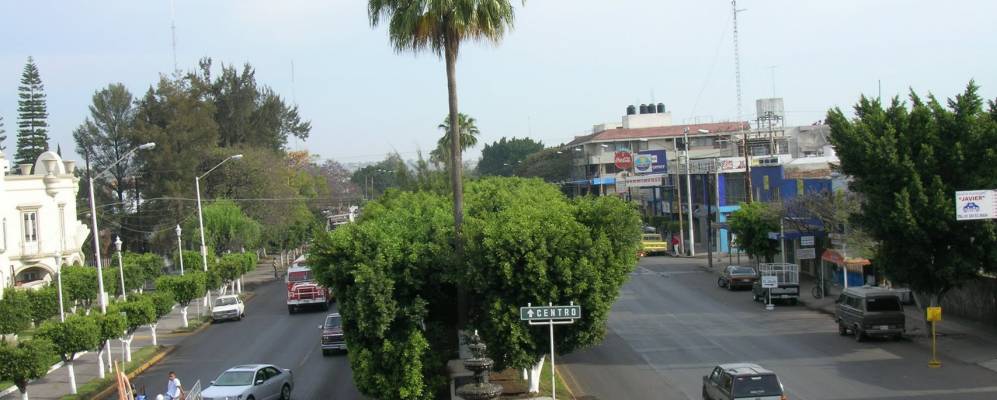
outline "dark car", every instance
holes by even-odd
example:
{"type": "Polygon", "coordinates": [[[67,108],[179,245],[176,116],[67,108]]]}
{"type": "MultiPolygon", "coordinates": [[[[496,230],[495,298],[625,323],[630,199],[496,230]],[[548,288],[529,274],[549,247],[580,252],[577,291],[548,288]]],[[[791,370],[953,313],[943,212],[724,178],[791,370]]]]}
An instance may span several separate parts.
{"type": "Polygon", "coordinates": [[[709,375],[703,377],[702,396],[704,400],[729,400],[740,399],[763,400],[785,400],[783,386],[774,372],[752,363],[733,363],[717,365],[709,375]]]}
{"type": "Polygon", "coordinates": [[[725,268],[718,279],[717,283],[719,287],[734,290],[740,288],[750,289],[758,278],[757,272],[753,267],[745,266],[730,265],[725,268]]]}
{"type": "Polygon", "coordinates": [[[322,331],[320,343],[323,355],[327,355],[336,350],[344,351],[347,349],[342,326],[342,320],[339,313],[332,313],[327,316],[324,324],[319,326],[322,331]]]}
{"type": "Polygon", "coordinates": [[[836,320],[838,324],[839,333],[843,336],[853,333],[856,341],[861,341],[868,337],[887,337],[897,340],[901,339],[905,331],[905,316],[899,294],[889,289],[867,286],[846,288],[836,301],[836,320]]]}

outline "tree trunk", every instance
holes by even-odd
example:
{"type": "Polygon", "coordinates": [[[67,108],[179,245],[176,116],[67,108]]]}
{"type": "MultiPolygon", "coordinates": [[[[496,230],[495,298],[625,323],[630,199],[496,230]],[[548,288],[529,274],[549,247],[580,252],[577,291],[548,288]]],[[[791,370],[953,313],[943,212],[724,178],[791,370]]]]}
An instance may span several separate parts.
{"type": "Polygon", "coordinates": [[[528,381],[530,393],[538,393],[540,390],[540,378],[541,372],[545,359],[545,355],[543,355],[537,363],[530,368],[528,381]]]}
{"type": "Polygon", "coordinates": [[[69,360],[64,364],[67,366],[67,370],[69,381],[70,386],[71,394],[77,394],[78,392],[75,374],[73,360],[69,360]]]}
{"type": "Polygon", "coordinates": [[[188,307],[185,306],[181,308],[181,315],[183,324],[181,325],[185,328],[189,327],[187,316],[188,311],[188,307]]]}
{"type": "Polygon", "coordinates": [[[122,339],[121,341],[125,346],[125,353],[124,361],[126,362],[130,362],[132,361],[131,352],[131,343],[134,336],[134,334],[129,334],[127,339],[122,339]]]}
{"type": "Polygon", "coordinates": [[[103,357],[104,347],[102,344],[100,348],[99,348],[97,353],[98,365],[99,372],[98,377],[101,379],[105,378],[105,370],[103,357]]]}
{"type": "Polygon", "coordinates": [[[113,373],[113,358],[111,341],[109,340],[105,342],[105,345],[107,349],[107,369],[108,373],[113,373]]]}
{"type": "Polygon", "coordinates": [[[24,390],[21,390],[21,399],[24,400],[29,400],[29,398],[27,390],[27,386],[25,384],[24,390]]]}
{"type": "Polygon", "coordinates": [[[150,332],[153,346],[158,346],[156,331],[158,324],[159,323],[154,323],[156,324],[151,324],[149,325],[150,329],[150,332]]]}
{"type": "MultiPolygon", "coordinates": [[[[463,262],[463,245],[462,236],[463,206],[461,146],[455,67],[459,43],[455,43],[451,38],[445,45],[445,56],[448,90],[448,96],[451,144],[450,159],[450,174],[453,197],[455,259],[456,265],[461,266],[463,262]]],[[[464,286],[458,285],[458,327],[464,327],[468,321],[468,308],[466,292],[464,286]]]]}

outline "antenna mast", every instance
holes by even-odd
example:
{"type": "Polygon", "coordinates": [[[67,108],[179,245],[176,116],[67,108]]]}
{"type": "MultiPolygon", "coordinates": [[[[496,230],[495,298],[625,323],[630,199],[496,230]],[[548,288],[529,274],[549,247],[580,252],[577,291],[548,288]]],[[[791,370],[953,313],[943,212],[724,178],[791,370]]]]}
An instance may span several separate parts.
{"type": "Polygon", "coordinates": [[[172,46],[172,50],[174,73],[179,75],[179,71],[177,62],[176,47],[176,38],[175,15],[175,1],[171,0],[171,24],[172,46]]]}
{"type": "Polygon", "coordinates": [[[734,50],[735,72],[736,85],[737,105],[737,120],[739,123],[742,119],[742,99],[741,78],[739,56],[737,13],[742,10],[737,9],[736,0],[732,0],[733,24],[733,38],[734,50]]]}

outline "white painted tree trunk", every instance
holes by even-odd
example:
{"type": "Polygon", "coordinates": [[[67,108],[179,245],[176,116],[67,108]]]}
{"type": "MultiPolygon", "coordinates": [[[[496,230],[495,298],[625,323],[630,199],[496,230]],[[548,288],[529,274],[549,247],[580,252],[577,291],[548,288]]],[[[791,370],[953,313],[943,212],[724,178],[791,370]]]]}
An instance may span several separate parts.
{"type": "Polygon", "coordinates": [[[158,324],[159,323],[154,323],[156,324],[150,324],[149,326],[150,328],[150,332],[152,340],[152,345],[154,346],[158,346],[156,331],[158,324]]]}
{"type": "Polygon", "coordinates": [[[540,357],[540,359],[535,365],[530,368],[529,373],[529,377],[528,381],[529,385],[529,393],[538,393],[540,390],[540,380],[541,370],[543,366],[545,359],[545,355],[540,357]]]}
{"type": "Polygon", "coordinates": [[[188,307],[182,307],[181,309],[181,313],[183,324],[181,325],[185,328],[189,327],[188,321],[187,319],[188,307]]]}
{"type": "Polygon", "coordinates": [[[129,334],[126,339],[122,339],[121,341],[123,344],[125,349],[125,353],[124,362],[131,362],[132,360],[131,347],[131,343],[134,337],[134,334],[129,334]]]}
{"type": "Polygon", "coordinates": [[[77,386],[75,374],[73,361],[72,360],[65,363],[66,364],[71,392],[71,394],[77,394],[77,386]]]}
{"type": "Polygon", "coordinates": [[[108,373],[112,373],[114,372],[113,367],[113,358],[111,341],[109,339],[105,344],[105,345],[107,349],[107,369],[108,373]]]}
{"type": "Polygon", "coordinates": [[[242,293],[242,277],[239,277],[236,283],[237,285],[237,293],[240,294],[242,293]]]}
{"type": "Polygon", "coordinates": [[[98,377],[102,379],[105,378],[105,370],[103,358],[103,356],[104,348],[102,344],[101,346],[97,353],[98,362],[98,366],[99,372],[98,377]]]}
{"type": "Polygon", "coordinates": [[[24,400],[29,400],[28,392],[26,387],[25,389],[22,393],[21,391],[21,399],[24,400]]]}

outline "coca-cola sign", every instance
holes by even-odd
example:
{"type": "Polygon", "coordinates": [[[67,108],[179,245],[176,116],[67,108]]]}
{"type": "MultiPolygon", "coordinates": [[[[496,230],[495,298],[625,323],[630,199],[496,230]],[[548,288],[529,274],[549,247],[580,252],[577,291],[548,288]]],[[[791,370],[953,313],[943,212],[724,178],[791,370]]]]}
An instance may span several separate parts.
{"type": "Polygon", "coordinates": [[[633,158],[632,153],[624,151],[617,151],[614,155],[614,163],[617,168],[621,170],[629,170],[633,165],[633,158]]]}

